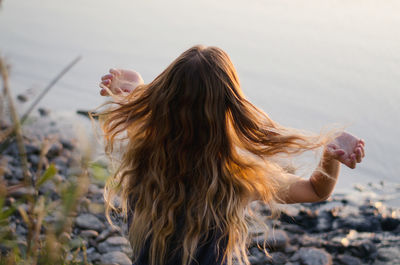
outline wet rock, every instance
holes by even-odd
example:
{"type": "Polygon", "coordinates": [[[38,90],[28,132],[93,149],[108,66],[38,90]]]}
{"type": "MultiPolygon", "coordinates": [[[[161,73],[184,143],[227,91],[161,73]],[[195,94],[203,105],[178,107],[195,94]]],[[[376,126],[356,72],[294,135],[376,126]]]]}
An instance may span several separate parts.
{"type": "Polygon", "coordinates": [[[398,228],[400,223],[400,219],[390,218],[390,217],[388,218],[384,218],[381,222],[381,227],[383,231],[393,231],[397,229],[398,228]]]}
{"type": "Polygon", "coordinates": [[[102,230],[104,228],[104,224],[95,216],[91,214],[89,214],[83,213],[85,214],[81,214],[76,218],[75,222],[77,226],[83,229],[92,229],[98,231],[102,230]]]}
{"type": "Polygon", "coordinates": [[[332,263],[332,259],[331,255],[326,252],[325,250],[314,248],[301,248],[297,253],[290,258],[290,261],[298,261],[303,265],[331,265],[332,263]]]}
{"type": "Polygon", "coordinates": [[[349,255],[338,255],[337,258],[337,263],[341,265],[362,265],[362,263],[360,259],[353,257],[349,255]]]}
{"type": "Polygon", "coordinates": [[[128,255],[132,255],[132,249],[131,249],[129,241],[124,237],[118,236],[113,236],[115,237],[110,237],[105,241],[99,244],[98,245],[98,249],[100,253],[104,253],[112,251],[120,251],[128,255]]]}
{"type": "Polygon", "coordinates": [[[131,265],[132,263],[131,261],[125,253],[118,251],[113,251],[102,255],[100,259],[100,263],[98,264],[105,265],[116,265],[114,264],[123,265],[131,265]]]}

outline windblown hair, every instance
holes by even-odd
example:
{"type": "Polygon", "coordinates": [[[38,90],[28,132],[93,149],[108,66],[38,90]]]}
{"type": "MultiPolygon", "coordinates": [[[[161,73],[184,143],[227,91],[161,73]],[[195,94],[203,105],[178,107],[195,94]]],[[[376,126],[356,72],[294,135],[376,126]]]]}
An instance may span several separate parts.
{"type": "Polygon", "coordinates": [[[278,193],[285,189],[285,171],[271,159],[278,154],[292,155],[322,147],[328,141],[323,136],[307,134],[281,126],[272,120],[262,111],[249,102],[242,93],[236,71],[228,55],[217,47],[195,46],[184,52],[150,83],[138,86],[122,100],[115,100],[101,115],[102,128],[105,135],[107,153],[113,153],[117,142],[125,141],[120,163],[113,178],[106,186],[107,217],[113,207],[112,201],[115,195],[121,195],[123,213],[133,209],[129,238],[135,258],[139,256],[147,240],[149,244],[149,261],[151,265],[165,264],[173,240],[176,236],[181,245],[176,246],[182,251],[182,265],[191,264],[203,236],[209,231],[217,231],[219,245],[226,245],[220,249],[227,264],[231,265],[235,258],[239,264],[249,264],[246,252],[248,223],[245,215],[249,202],[256,199],[271,204],[279,200],[278,193]],[[183,227],[177,227],[178,218],[184,218],[183,227]]]}

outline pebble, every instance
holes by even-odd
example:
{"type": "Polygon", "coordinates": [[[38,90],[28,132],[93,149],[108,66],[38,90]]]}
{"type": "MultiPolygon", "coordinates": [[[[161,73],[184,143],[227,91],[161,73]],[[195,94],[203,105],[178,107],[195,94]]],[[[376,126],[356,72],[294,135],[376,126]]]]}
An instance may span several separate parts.
{"type": "Polygon", "coordinates": [[[116,265],[114,264],[121,265],[132,265],[132,262],[126,254],[122,252],[118,251],[113,251],[102,255],[100,259],[100,264],[103,265],[116,265]]]}
{"type": "Polygon", "coordinates": [[[40,115],[40,116],[45,117],[49,115],[50,114],[50,110],[45,108],[39,108],[38,111],[40,115]]]}
{"type": "Polygon", "coordinates": [[[104,224],[95,216],[91,214],[89,214],[83,213],[85,214],[81,214],[76,218],[75,222],[77,226],[83,229],[92,229],[98,231],[102,231],[100,230],[104,229],[104,224]]]}

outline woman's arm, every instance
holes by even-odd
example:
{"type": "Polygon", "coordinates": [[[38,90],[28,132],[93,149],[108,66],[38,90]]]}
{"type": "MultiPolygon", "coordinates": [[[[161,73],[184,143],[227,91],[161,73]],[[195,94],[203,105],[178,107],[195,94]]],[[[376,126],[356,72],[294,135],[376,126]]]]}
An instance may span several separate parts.
{"type": "Polygon", "coordinates": [[[316,202],[326,200],[332,192],[337,181],[340,169],[341,162],[350,168],[354,169],[357,163],[360,163],[365,154],[364,149],[365,142],[357,138],[350,134],[344,132],[325,148],[324,152],[318,167],[312,174],[310,178],[307,180],[294,175],[289,175],[289,183],[292,183],[285,192],[280,193],[279,201],[283,203],[291,203],[316,202]]]}

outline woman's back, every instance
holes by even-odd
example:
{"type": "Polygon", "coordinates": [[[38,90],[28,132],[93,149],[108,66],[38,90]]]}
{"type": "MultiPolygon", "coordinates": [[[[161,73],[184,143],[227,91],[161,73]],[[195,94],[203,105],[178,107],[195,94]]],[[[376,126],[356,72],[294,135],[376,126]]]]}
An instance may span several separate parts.
{"type": "MultiPolygon", "coordinates": [[[[149,84],[140,84],[126,96],[115,98],[115,106],[102,113],[107,152],[112,152],[115,144],[120,140],[125,141],[122,158],[112,181],[107,184],[107,202],[111,202],[115,193],[121,193],[123,212],[129,214],[129,238],[137,265],[185,265],[192,264],[207,265],[232,264],[234,259],[240,264],[249,264],[246,245],[248,228],[247,207],[251,200],[258,199],[270,204],[281,202],[317,201],[325,198],[333,188],[338,172],[338,160],[345,161],[350,166],[360,161],[363,154],[362,142],[348,135],[324,153],[325,160],[321,162],[322,169],[315,173],[313,181],[303,181],[285,172],[283,168],[271,159],[279,153],[292,155],[324,146],[330,138],[326,136],[311,136],[280,126],[248,101],[242,93],[236,71],[227,54],[219,48],[195,46],[181,55],[149,84]],[[315,188],[320,186],[323,193],[316,192],[315,188]],[[347,150],[348,156],[343,157],[347,150]]],[[[107,214],[112,205],[106,204],[107,214]]]]}
{"type": "MultiPolygon", "coordinates": [[[[223,265],[227,263],[222,263],[223,259],[224,250],[226,242],[222,241],[219,245],[217,242],[218,236],[215,231],[211,231],[207,233],[201,241],[197,249],[195,254],[194,259],[190,265],[223,265]],[[218,252],[218,245],[220,250],[218,252]]],[[[179,239],[183,236],[179,234],[180,231],[178,230],[173,238],[170,243],[165,265],[173,265],[180,264],[182,259],[182,252],[181,243],[179,239]]],[[[149,258],[150,240],[147,240],[143,249],[136,261],[133,265],[149,265],[149,258]]],[[[183,227],[184,218],[179,218],[177,221],[177,227],[183,227]]],[[[128,213],[128,226],[129,228],[132,221],[132,215],[128,213]]]]}

